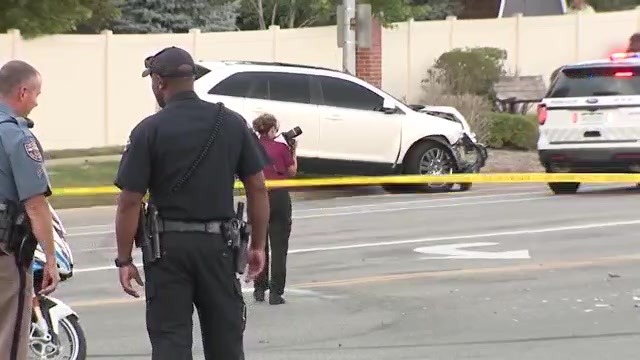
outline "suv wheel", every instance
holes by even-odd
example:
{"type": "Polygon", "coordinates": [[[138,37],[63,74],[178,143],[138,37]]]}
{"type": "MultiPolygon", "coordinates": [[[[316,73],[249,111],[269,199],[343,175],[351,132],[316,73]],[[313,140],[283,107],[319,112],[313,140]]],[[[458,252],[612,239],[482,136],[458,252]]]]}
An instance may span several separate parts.
{"type": "MultiPolygon", "coordinates": [[[[558,195],[569,194],[575,194],[578,190],[581,184],[582,183],[576,182],[548,182],[548,186],[553,193],[558,195]]],[[[546,173],[554,173],[548,164],[545,164],[546,173]]]]}
{"type": "MultiPolygon", "coordinates": [[[[407,155],[404,162],[404,174],[423,175],[443,175],[452,174],[456,166],[455,159],[449,149],[435,141],[423,141],[415,146],[407,155]]],[[[421,191],[450,191],[454,185],[453,183],[428,183],[424,184],[403,186],[384,186],[385,190],[392,192],[421,191]]]]}

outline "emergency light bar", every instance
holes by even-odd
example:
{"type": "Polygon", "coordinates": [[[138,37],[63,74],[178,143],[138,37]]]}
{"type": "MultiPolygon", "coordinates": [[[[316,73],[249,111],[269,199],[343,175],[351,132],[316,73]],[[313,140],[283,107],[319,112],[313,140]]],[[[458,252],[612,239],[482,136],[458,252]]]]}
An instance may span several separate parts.
{"type": "Polygon", "coordinates": [[[629,52],[627,53],[614,53],[610,55],[610,60],[614,61],[618,60],[631,59],[640,59],[640,52],[629,52]]]}

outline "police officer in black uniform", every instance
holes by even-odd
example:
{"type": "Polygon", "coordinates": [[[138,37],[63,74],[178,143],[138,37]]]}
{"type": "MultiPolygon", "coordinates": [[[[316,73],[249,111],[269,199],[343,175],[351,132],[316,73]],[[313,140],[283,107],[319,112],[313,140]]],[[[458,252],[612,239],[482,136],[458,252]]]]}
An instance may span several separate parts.
{"type": "Polygon", "coordinates": [[[160,222],[161,259],[145,266],[146,323],[152,349],[152,360],[192,360],[192,305],[196,307],[200,321],[205,357],[209,360],[244,360],[243,345],[246,311],[240,284],[233,265],[232,252],[223,238],[221,224],[234,216],[233,188],[236,174],[246,188],[248,218],[252,228],[248,257],[248,280],[254,279],[264,266],[266,233],[269,215],[268,195],[262,170],[266,162],[256,137],[241,116],[220,104],[213,104],[199,99],[193,90],[196,67],[189,53],[180,48],[170,47],[146,59],[143,77],[151,75],[152,88],[161,110],[143,120],[132,130],[120,163],[115,183],[121,190],[116,217],[116,233],[119,253],[116,261],[123,290],[135,298],[139,296],[131,284],[132,279],[143,285],[131,255],[143,195],[149,190],[149,203],[157,206],[160,222]]]}

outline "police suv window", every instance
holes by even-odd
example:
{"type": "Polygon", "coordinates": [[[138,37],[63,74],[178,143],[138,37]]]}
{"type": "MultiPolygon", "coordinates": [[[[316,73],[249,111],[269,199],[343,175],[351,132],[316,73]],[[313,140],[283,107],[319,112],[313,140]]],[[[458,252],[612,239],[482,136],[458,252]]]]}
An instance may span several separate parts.
{"type": "Polygon", "coordinates": [[[375,93],[358,84],[349,81],[325,76],[319,76],[321,86],[324,105],[329,106],[352,109],[373,111],[380,108],[383,104],[383,98],[375,93]]]}
{"type": "Polygon", "coordinates": [[[613,96],[619,96],[640,95],[640,67],[582,67],[580,68],[564,69],[558,73],[556,80],[546,97],[551,98],[578,97],[613,96]]]}

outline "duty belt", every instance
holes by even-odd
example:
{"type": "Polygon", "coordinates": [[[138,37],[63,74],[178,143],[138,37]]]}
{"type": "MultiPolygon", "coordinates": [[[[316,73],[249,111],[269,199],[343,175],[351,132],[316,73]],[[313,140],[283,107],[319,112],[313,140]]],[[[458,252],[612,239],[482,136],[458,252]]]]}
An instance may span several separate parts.
{"type": "Polygon", "coordinates": [[[221,221],[201,222],[190,222],[170,220],[162,220],[158,222],[158,232],[200,232],[217,234],[221,234],[221,221]]]}

